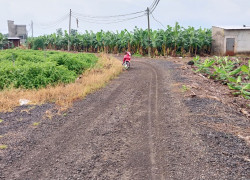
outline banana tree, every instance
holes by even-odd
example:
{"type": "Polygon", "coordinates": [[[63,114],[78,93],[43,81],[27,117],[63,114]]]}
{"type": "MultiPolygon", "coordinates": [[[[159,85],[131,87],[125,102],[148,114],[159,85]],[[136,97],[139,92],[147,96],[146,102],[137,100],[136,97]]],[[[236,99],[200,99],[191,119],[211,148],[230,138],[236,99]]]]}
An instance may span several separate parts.
{"type": "Polygon", "coordinates": [[[0,33],[0,49],[3,49],[5,45],[9,44],[8,43],[8,40],[4,35],[0,33]]]}

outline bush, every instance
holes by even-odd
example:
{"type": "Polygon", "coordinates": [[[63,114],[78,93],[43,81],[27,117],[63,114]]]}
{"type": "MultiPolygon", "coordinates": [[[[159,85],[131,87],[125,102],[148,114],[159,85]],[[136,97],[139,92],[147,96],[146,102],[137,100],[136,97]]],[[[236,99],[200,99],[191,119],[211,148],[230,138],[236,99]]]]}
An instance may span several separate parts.
{"type": "Polygon", "coordinates": [[[50,85],[55,85],[61,83],[69,83],[74,81],[80,73],[81,73],[85,70],[92,67],[97,61],[97,57],[92,54],[74,54],[62,52],[52,52],[28,50],[8,50],[0,52],[0,89],[10,88],[14,87],[15,88],[36,89],[50,85]]]}
{"type": "Polygon", "coordinates": [[[39,37],[35,39],[33,43],[33,49],[36,50],[44,49],[45,44],[44,43],[44,38],[43,37],[39,37]]]}

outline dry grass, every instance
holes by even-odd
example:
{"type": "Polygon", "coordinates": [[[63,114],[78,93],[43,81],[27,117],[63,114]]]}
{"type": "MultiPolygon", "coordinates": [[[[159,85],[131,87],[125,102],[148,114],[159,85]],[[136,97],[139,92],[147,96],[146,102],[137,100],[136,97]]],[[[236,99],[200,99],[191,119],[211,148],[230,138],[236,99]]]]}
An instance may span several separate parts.
{"type": "Polygon", "coordinates": [[[98,62],[94,68],[83,73],[80,79],[75,81],[77,82],[66,85],[59,85],[55,87],[50,87],[42,89],[36,90],[25,90],[19,89],[7,90],[0,92],[0,111],[4,112],[10,111],[15,107],[19,106],[19,99],[27,99],[31,101],[30,105],[31,104],[42,104],[47,102],[51,102],[55,103],[61,107],[62,109],[66,109],[72,105],[73,101],[84,98],[88,94],[104,86],[108,82],[119,74],[122,70],[122,65],[117,59],[109,57],[105,54],[101,54],[99,58],[100,58],[98,62]]]}
{"type": "Polygon", "coordinates": [[[48,110],[44,113],[46,114],[42,117],[45,119],[50,119],[51,120],[52,119],[54,115],[51,111],[52,110],[48,110]]]}

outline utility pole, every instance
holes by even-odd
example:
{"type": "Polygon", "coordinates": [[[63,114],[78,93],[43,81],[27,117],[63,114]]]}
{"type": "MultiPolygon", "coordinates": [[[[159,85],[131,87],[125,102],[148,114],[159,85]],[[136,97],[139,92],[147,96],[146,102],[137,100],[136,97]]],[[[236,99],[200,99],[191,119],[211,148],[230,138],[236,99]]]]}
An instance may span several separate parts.
{"type": "Polygon", "coordinates": [[[148,56],[151,57],[151,51],[150,38],[150,16],[149,18],[150,15],[150,11],[148,7],[147,9],[148,23],[148,43],[149,41],[148,50],[148,56]]]}
{"type": "Polygon", "coordinates": [[[31,25],[32,33],[32,39],[33,37],[33,21],[31,21],[31,25]]]}
{"type": "Polygon", "coordinates": [[[71,16],[72,12],[70,8],[69,22],[69,34],[68,47],[68,51],[70,51],[70,43],[71,29],[71,16]]]}

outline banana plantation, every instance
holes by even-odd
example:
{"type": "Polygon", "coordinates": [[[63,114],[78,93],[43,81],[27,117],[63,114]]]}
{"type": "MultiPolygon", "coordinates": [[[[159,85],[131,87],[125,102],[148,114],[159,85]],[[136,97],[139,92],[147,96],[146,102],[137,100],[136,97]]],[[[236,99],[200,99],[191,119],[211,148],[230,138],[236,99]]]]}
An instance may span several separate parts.
{"type": "Polygon", "coordinates": [[[135,54],[146,55],[148,52],[148,48],[150,45],[152,56],[183,56],[187,55],[192,56],[197,54],[202,55],[211,53],[211,43],[212,39],[211,34],[211,29],[196,29],[193,27],[183,28],[177,22],[174,27],[169,26],[164,30],[151,30],[150,33],[146,30],[140,29],[136,27],[133,31],[123,30],[119,32],[101,31],[96,33],[87,31],[84,33],[78,33],[77,30],[72,30],[71,35],[66,31],[63,33],[61,29],[58,29],[56,33],[49,35],[40,36],[35,38],[29,38],[27,42],[28,47],[34,49],[44,49],[63,50],[67,50],[68,46],[68,41],[70,41],[70,49],[75,51],[88,52],[122,53],[125,51],[129,51],[135,54]]]}

